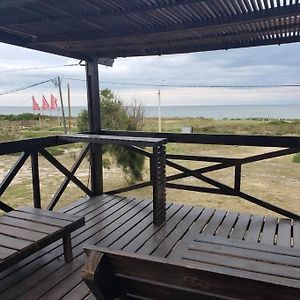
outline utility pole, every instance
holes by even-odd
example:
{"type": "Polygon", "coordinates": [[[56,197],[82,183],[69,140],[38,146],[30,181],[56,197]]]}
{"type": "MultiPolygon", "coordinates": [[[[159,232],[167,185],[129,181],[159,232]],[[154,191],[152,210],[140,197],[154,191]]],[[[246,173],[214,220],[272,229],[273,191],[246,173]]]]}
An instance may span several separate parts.
{"type": "Polygon", "coordinates": [[[67,134],[67,129],[65,115],[63,100],[62,92],[61,81],[60,77],[58,76],[57,78],[53,80],[54,85],[57,86],[58,86],[60,97],[61,106],[63,122],[64,129],[64,133],[67,134]]]}
{"type": "Polygon", "coordinates": [[[161,92],[159,88],[158,93],[158,122],[159,132],[161,132],[161,92]]]}
{"type": "Polygon", "coordinates": [[[68,82],[67,86],[68,94],[68,107],[69,119],[68,117],[69,125],[69,132],[71,132],[71,99],[70,90],[70,86],[68,82]]]}

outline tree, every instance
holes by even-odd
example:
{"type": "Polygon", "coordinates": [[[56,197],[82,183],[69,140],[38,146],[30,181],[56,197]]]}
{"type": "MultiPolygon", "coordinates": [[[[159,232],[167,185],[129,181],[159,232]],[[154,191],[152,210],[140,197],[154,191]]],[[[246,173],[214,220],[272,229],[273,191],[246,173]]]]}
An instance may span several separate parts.
{"type": "MultiPolygon", "coordinates": [[[[101,90],[101,99],[100,103],[101,109],[101,124],[102,128],[113,130],[141,130],[143,125],[144,112],[140,103],[135,99],[132,105],[126,107],[118,97],[109,89],[101,90]]],[[[123,147],[112,145],[107,145],[103,147],[103,153],[109,152],[112,156],[118,166],[122,168],[125,179],[128,183],[133,183],[139,180],[142,180],[142,174],[144,163],[144,156],[128,150],[123,147]]],[[[78,117],[77,126],[80,132],[88,130],[88,114],[87,110],[82,110],[78,117]]],[[[104,167],[109,168],[110,164],[110,160],[104,160],[104,167]]]]}

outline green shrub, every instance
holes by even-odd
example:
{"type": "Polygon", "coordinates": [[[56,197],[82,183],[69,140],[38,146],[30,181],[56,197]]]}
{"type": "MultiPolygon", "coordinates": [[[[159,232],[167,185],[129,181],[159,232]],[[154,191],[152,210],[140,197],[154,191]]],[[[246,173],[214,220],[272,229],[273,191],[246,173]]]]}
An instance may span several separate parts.
{"type": "Polygon", "coordinates": [[[300,153],[298,153],[294,155],[293,160],[294,163],[300,163],[300,153]]]}

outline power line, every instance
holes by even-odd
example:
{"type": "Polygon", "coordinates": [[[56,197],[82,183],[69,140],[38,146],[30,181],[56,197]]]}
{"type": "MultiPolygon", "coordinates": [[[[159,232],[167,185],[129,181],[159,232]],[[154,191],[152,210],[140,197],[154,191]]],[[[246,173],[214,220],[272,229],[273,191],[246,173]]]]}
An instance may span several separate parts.
{"type": "MultiPolygon", "coordinates": [[[[300,84],[282,84],[260,85],[187,85],[165,84],[151,84],[145,83],[123,82],[118,82],[104,81],[100,81],[101,84],[124,85],[122,86],[134,86],[155,87],[169,87],[190,88],[270,88],[291,87],[300,87],[300,84]]],[[[80,81],[84,82],[87,80],[83,79],[64,77],[64,79],[75,81],[80,81]]]]}
{"type": "Polygon", "coordinates": [[[54,79],[50,79],[40,82],[29,85],[22,87],[11,90],[5,91],[4,92],[0,92],[0,96],[9,94],[14,93],[28,89],[34,87],[45,84],[45,83],[49,82],[53,82],[54,79]]]}
{"type": "Polygon", "coordinates": [[[56,66],[42,67],[38,67],[24,68],[10,69],[2,71],[0,71],[0,75],[2,73],[7,73],[23,71],[39,70],[48,69],[52,69],[68,67],[78,66],[82,66],[78,63],[74,64],[69,64],[56,66]]]}

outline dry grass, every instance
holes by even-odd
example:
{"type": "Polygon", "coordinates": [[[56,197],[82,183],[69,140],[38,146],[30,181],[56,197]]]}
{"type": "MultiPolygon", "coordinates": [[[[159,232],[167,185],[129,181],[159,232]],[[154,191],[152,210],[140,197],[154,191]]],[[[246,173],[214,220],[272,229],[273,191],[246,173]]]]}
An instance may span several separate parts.
{"type": "MultiPolygon", "coordinates": [[[[293,162],[293,156],[286,156],[243,166],[242,189],[246,192],[280,206],[288,210],[300,213],[300,206],[298,202],[300,193],[300,179],[299,164],[293,162]]],[[[167,195],[168,200],[181,203],[239,211],[263,214],[273,214],[249,202],[233,197],[207,194],[168,189],[167,195]]],[[[272,150],[266,148],[205,145],[190,145],[168,144],[168,152],[175,153],[197,155],[205,155],[231,157],[244,157],[272,150]]],[[[3,196],[1,200],[14,207],[23,205],[32,204],[31,168],[28,161],[23,167],[3,196]]],[[[46,161],[41,158],[40,163],[41,191],[43,205],[45,208],[62,181],[64,176],[46,161]]],[[[223,133],[227,133],[228,128],[239,128],[238,133],[248,133],[245,128],[256,127],[257,133],[261,134],[268,130],[275,131],[272,124],[270,126],[263,121],[261,130],[257,130],[259,121],[220,121],[223,133]],[[228,123],[228,127],[224,126],[228,123]]],[[[211,120],[187,119],[163,120],[166,131],[180,131],[181,125],[189,125],[199,128],[207,127],[216,122],[211,120]]],[[[119,169],[114,166],[104,172],[105,191],[125,186],[125,182],[119,169]]],[[[61,207],[84,195],[82,191],[70,183],[57,207],[61,207]]],[[[56,157],[69,169],[80,150],[78,146],[62,148],[64,154],[56,157]]],[[[229,185],[233,185],[233,167],[224,170],[211,173],[211,177],[229,185]]],[[[0,161],[0,176],[3,178],[18,156],[1,156],[0,161]]],[[[89,163],[85,160],[76,174],[84,183],[89,183],[89,163]]],[[[13,134],[22,137],[28,135],[48,135],[53,132],[43,128],[39,131],[21,129],[13,134]]],[[[133,191],[125,196],[151,198],[151,188],[133,191]]],[[[180,163],[193,169],[206,165],[202,163],[181,161],[180,163]]],[[[187,178],[177,182],[207,186],[196,179],[187,178]]],[[[154,129],[155,120],[149,118],[144,126],[146,130],[154,129]]],[[[144,179],[149,178],[149,168],[145,166],[144,179]]],[[[177,172],[168,168],[168,175],[177,172]]],[[[298,134],[297,129],[289,134],[298,134]]],[[[277,131],[282,130],[277,127],[277,131]]]]}

